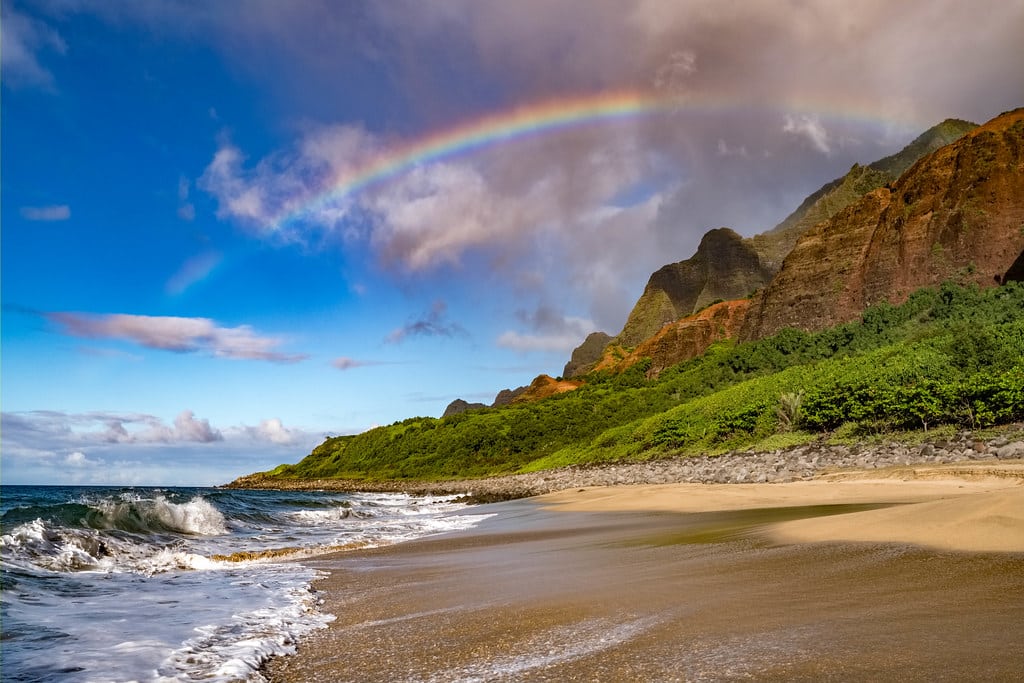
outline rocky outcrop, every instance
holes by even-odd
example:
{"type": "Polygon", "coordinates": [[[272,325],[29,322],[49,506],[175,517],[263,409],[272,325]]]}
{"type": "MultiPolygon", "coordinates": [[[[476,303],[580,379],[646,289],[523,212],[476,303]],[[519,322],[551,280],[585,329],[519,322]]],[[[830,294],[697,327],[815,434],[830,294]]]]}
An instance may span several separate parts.
{"type": "Polygon", "coordinates": [[[665,266],[653,274],[615,343],[624,347],[634,347],[657,333],[665,324],[674,322],[718,300],[732,300],[746,297],[769,281],[773,273],[763,266],[757,253],[741,236],[727,227],[706,232],[693,258],[665,266]]]}
{"type": "Polygon", "coordinates": [[[514,400],[527,391],[528,387],[522,386],[515,389],[504,389],[498,392],[491,407],[495,407],[496,408],[510,405],[514,400]]]}
{"type": "Polygon", "coordinates": [[[750,299],[719,302],[699,312],[663,326],[658,332],[630,351],[616,345],[610,346],[594,369],[621,372],[635,365],[645,358],[650,358],[651,364],[647,371],[647,377],[655,377],[669,367],[701,355],[715,342],[735,337],[738,333],[750,304],[750,299]]]}
{"type": "Polygon", "coordinates": [[[565,366],[563,372],[563,377],[572,378],[583,375],[591,371],[596,363],[600,360],[605,349],[612,339],[608,334],[601,332],[594,332],[587,336],[583,343],[574,350],[570,360],[565,366]]]}
{"type": "Polygon", "coordinates": [[[766,337],[786,327],[815,331],[857,318],[866,307],[882,302],[899,303],[915,289],[953,279],[985,286],[996,285],[1014,271],[1015,263],[1024,249],[1024,108],[1002,115],[951,144],[922,158],[894,183],[874,191],[804,234],[784,261],[781,271],[754,300],[740,335],[743,340],[766,337]]]}
{"type": "Polygon", "coordinates": [[[574,390],[583,385],[583,381],[573,380],[557,380],[545,374],[536,377],[527,388],[516,396],[511,402],[513,404],[536,401],[558,394],[574,390]]]}
{"type": "Polygon", "coordinates": [[[537,401],[556,394],[574,390],[582,386],[585,382],[578,380],[570,380],[556,379],[545,374],[541,374],[533,380],[529,386],[521,387],[513,390],[505,389],[498,393],[491,407],[500,407],[519,403],[537,401]]]}
{"type": "Polygon", "coordinates": [[[472,410],[489,407],[482,403],[469,403],[462,399],[454,399],[446,408],[442,416],[442,418],[452,415],[460,414],[472,410]]]}

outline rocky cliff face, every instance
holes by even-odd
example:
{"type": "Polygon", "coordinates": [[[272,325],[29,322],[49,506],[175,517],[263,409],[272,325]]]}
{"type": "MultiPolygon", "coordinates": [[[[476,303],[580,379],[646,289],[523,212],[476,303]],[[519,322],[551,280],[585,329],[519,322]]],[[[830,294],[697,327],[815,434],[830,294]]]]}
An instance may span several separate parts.
{"type": "Polygon", "coordinates": [[[584,384],[580,381],[558,380],[543,373],[535,378],[528,387],[518,393],[510,400],[512,404],[536,401],[558,394],[575,390],[584,384]]]}
{"type": "Polygon", "coordinates": [[[633,347],[653,336],[666,324],[672,323],[717,300],[728,300],[746,297],[769,281],[773,273],[762,264],[757,252],[739,235],[729,228],[720,228],[706,233],[693,257],[687,260],[665,266],[653,274],[615,343],[624,347],[633,347]]]}
{"type": "Polygon", "coordinates": [[[667,368],[702,354],[715,342],[736,337],[749,307],[750,299],[719,302],[699,312],[663,326],[659,331],[630,351],[618,345],[610,345],[594,369],[621,372],[647,358],[651,359],[651,365],[647,372],[647,377],[655,377],[667,368]]]}
{"type": "Polygon", "coordinates": [[[600,360],[605,349],[612,339],[608,334],[601,332],[594,332],[587,336],[583,343],[572,352],[571,359],[565,366],[563,372],[563,377],[571,378],[585,374],[591,371],[596,363],[600,360]]]}
{"type": "Polygon", "coordinates": [[[884,301],[899,303],[914,289],[952,279],[991,286],[1010,276],[1024,248],[1024,108],[1002,115],[951,144],[923,157],[895,182],[870,193],[804,234],[784,261],[781,271],[753,302],[740,335],[745,340],[768,336],[787,326],[813,331],[856,318],[865,307],[884,301]]]}
{"type": "Polygon", "coordinates": [[[894,181],[922,157],[956,140],[977,127],[975,123],[957,119],[948,119],[926,131],[897,153],[864,166],[855,164],[846,175],[830,182],[811,195],[791,214],[778,225],[766,232],[750,238],[750,242],[766,266],[774,272],[778,272],[784,258],[793,248],[800,237],[815,225],[832,217],[870,192],[894,181]]]}

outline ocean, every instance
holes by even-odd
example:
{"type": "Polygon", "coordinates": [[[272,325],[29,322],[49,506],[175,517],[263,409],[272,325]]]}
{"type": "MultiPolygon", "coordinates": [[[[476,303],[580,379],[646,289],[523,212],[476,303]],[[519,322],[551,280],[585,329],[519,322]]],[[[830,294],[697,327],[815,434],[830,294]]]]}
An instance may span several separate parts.
{"type": "Polygon", "coordinates": [[[0,489],[0,557],[3,561],[0,576],[0,678],[6,682],[193,681],[264,681],[259,669],[268,657],[291,653],[298,638],[329,623],[335,617],[323,612],[311,584],[318,574],[301,560],[331,551],[388,544],[472,526],[487,516],[460,511],[467,507],[452,497],[419,497],[397,494],[257,491],[195,488],[5,486],[0,489]]]}

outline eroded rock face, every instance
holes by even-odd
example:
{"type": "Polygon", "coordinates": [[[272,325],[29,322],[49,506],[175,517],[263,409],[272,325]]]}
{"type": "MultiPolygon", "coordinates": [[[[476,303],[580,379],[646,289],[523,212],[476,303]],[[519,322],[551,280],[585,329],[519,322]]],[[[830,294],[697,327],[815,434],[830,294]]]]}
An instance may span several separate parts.
{"type": "Polygon", "coordinates": [[[656,334],[665,324],[674,322],[717,300],[732,300],[745,297],[768,282],[773,274],[762,263],[757,253],[740,235],[727,227],[706,232],[693,258],[665,266],[654,273],[615,342],[624,347],[633,347],[656,334]]]}
{"type": "Polygon", "coordinates": [[[643,342],[630,352],[616,345],[609,348],[595,369],[621,372],[647,358],[651,358],[651,365],[647,372],[647,377],[655,377],[667,368],[701,355],[715,342],[735,337],[738,333],[750,304],[750,299],[719,302],[699,312],[663,326],[657,333],[643,342]]]}
{"type": "Polygon", "coordinates": [[[557,380],[543,373],[535,378],[527,388],[512,399],[511,403],[520,403],[536,401],[558,394],[577,389],[584,384],[580,381],[566,380],[557,380]]]}
{"type": "Polygon", "coordinates": [[[855,319],[866,307],[885,301],[899,304],[915,289],[953,279],[990,287],[1003,281],[1024,249],[1024,108],[1003,115],[949,145],[922,158],[890,186],[877,189],[803,235],[786,258],[780,272],[755,299],[739,336],[745,340],[763,338],[788,326],[813,331],[855,319]]]}
{"type": "Polygon", "coordinates": [[[605,348],[612,339],[608,334],[601,332],[594,332],[587,336],[583,343],[574,350],[570,360],[565,366],[563,372],[563,377],[571,378],[585,374],[590,371],[601,358],[605,348]]]}
{"type": "Polygon", "coordinates": [[[511,404],[514,400],[527,391],[528,387],[522,386],[515,389],[509,389],[507,388],[499,391],[494,400],[491,407],[502,407],[511,404]]]}

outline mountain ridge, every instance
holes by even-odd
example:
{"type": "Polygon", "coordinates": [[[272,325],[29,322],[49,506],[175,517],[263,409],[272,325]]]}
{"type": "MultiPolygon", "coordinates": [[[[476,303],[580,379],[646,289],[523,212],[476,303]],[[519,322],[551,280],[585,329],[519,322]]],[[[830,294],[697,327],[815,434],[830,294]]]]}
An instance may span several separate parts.
{"type": "MultiPolygon", "coordinates": [[[[973,122],[949,118],[928,129],[898,152],[866,165],[854,164],[846,174],[827,183],[806,198],[799,207],[774,227],[750,238],[743,238],[726,227],[707,232],[694,255],[688,259],[664,266],[654,273],[628,317],[622,331],[607,343],[632,348],[654,335],[663,326],[692,314],[711,301],[745,297],[768,284],[781,268],[783,259],[793,248],[801,235],[823,220],[827,220],[871,191],[893,181],[923,156],[961,137],[979,126],[973,122]],[[743,269],[743,273],[731,273],[725,267],[725,287],[714,280],[706,265],[709,260],[718,260],[719,254],[706,241],[710,235],[723,236],[730,233],[741,244],[727,244],[725,239],[716,240],[723,250],[744,251],[744,258],[733,260],[734,266],[743,269]],[[749,289],[741,291],[730,283],[743,282],[749,289]]],[[[591,344],[578,346],[563,373],[567,378],[581,376],[595,368],[604,351],[597,352],[591,344]]]]}

